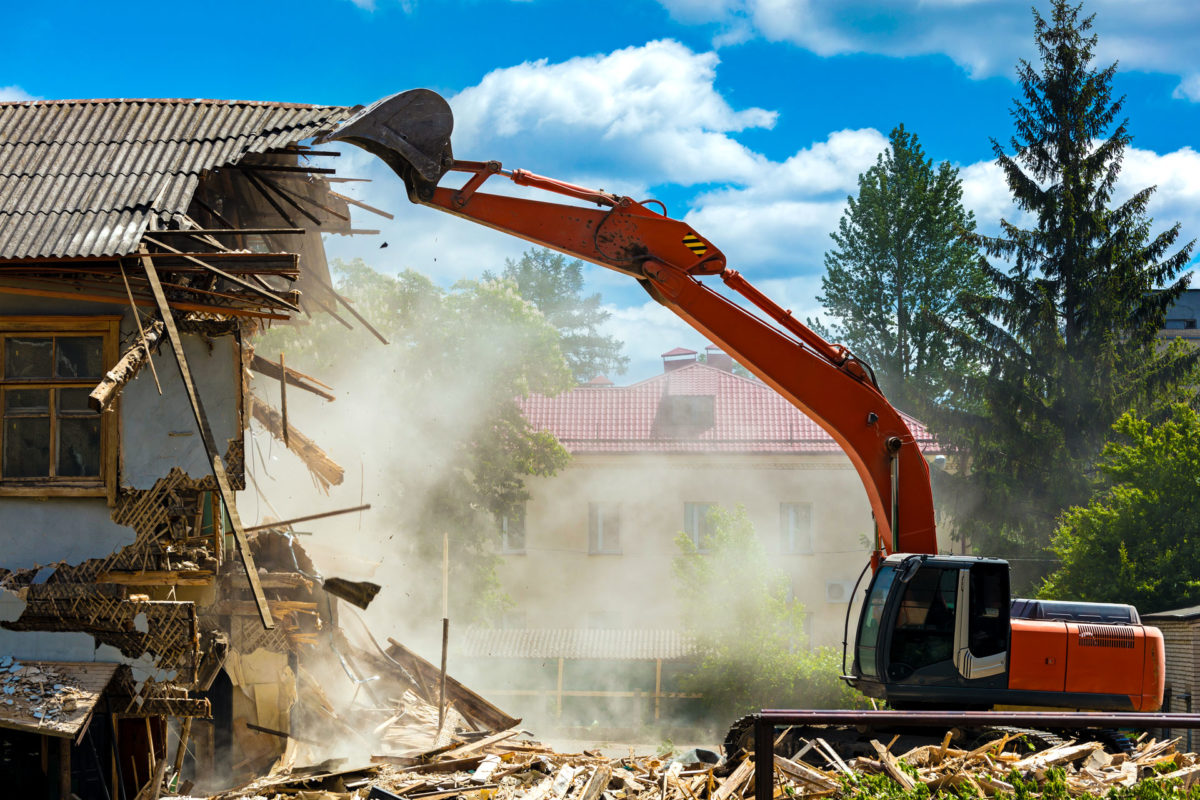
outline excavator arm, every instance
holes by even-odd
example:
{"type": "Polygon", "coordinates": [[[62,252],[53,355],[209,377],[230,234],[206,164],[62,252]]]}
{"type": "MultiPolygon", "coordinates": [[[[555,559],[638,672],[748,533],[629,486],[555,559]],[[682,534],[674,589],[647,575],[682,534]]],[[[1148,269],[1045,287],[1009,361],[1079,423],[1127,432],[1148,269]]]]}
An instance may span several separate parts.
{"type": "Polygon", "coordinates": [[[455,161],[449,143],[454,121],[448,104],[436,93],[420,88],[388,97],[357,113],[319,141],[349,141],[381,157],[404,180],[410,200],[632,276],[650,294],[817,422],[846,451],[865,487],[878,528],[877,548],[883,552],[937,553],[937,545],[928,466],[905,420],[879,391],[868,368],[843,347],[830,344],[752,286],[742,275],[727,268],[724,253],[685,223],[632,198],[581,187],[521,170],[506,171],[499,162],[455,161]],[[485,182],[496,175],[512,183],[594,204],[596,208],[478,191],[485,182]],[[700,278],[714,275],[757,308],[763,317],[724,297],[700,278]],[[441,186],[442,179],[451,172],[467,176],[459,189],[441,186]]]}

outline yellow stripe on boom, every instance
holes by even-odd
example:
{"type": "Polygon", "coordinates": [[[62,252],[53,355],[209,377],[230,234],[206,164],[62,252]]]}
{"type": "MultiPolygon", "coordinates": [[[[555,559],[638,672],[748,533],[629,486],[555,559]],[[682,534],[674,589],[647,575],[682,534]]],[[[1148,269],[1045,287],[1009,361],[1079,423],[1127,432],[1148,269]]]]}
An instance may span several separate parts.
{"type": "Polygon", "coordinates": [[[701,256],[707,253],[708,249],[708,245],[696,235],[692,233],[688,233],[682,238],[682,243],[697,256],[701,256]]]}

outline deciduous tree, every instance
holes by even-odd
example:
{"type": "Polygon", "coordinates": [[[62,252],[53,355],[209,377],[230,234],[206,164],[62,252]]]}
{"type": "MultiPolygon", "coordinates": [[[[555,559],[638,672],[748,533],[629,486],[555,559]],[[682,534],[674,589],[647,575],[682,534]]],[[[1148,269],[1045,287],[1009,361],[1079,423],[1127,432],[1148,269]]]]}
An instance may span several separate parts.
{"type": "Polygon", "coordinates": [[[1170,417],[1158,426],[1128,413],[1120,418],[1114,429],[1119,438],[1106,446],[1099,466],[1104,482],[1088,504],[1067,509],[1054,535],[1052,548],[1062,563],[1040,589],[1042,598],[1131,603],[1146,613],[1200,604],[1200,536],[1195,528],[1200,509],[1200,414],[1183,404],[1173,406],[1170,417]]]}

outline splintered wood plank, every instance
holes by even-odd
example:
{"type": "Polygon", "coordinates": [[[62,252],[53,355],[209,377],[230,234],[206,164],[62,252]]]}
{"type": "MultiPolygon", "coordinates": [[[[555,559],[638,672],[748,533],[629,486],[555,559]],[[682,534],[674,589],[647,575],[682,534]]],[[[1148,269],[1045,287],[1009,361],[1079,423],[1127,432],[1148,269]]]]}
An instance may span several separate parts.
{"type": "Polygon", "coordinates": [[[143,245],[140,246],[142,263],[174,353],[181,378],[188,396],[215,479],[229,519],[233,528],[239,552],[264,628],[273,629],[274,623],[269,606],[259,579],[258,573],[236,505],[236,497],[231,487],[199,394],[194,383],[171,308],[166,298],[153,260],[143,245]]]}
{"type": "Polygon", "coordinates": [[[823,773],[802,763],[791,760],[777,754],[774,757],[774,763],[776,767],[788,776],[814,786],[825,791],[832,791],[839,787],[838,783],[823,773]]]}
{"type": "Polygon", "coordinates": [[[754,770],[754,762],[748,758],[743,760],[733,772],[721,783],[713,794],[711,800],[727,800],[730,796],[739,791],[752,775],[754,770]]]}
{"type": "Polygon", "coordinates": [[[1034,771],[1069,762],[1088,756],[1093,751],[1102,747],[1098,742],[1088,742],[1081,744],[1069,744],[1059,745],[1028,757],[1012,764],[1012,768],[1021,771],[1034,771]]]}
{"type": "Polygon", "coordinates": [[[916,786],[917,782],[914,778],[903,771],[899,766],[894,756],[877,740],[872,740],[871,745],[876,751],[884,771],[904,789],[909,791],[916,786]]]}
{"type": "Polygon", "coordinates": [[[464,757],[466,755],[517,735],[522,731],[518,728],[514,728],[485,737],[475,742],[467,744],[445,753],[441,754],[441,758],[445,760],[464,757]]]}

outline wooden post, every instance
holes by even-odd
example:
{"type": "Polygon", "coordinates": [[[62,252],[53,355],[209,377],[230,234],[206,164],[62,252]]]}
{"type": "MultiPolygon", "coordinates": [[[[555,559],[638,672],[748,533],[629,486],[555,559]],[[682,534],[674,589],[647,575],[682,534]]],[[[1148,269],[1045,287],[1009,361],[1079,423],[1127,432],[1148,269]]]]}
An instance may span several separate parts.
{"type": "Polygon", "coordinates": [[[662,659],[656,659],[655,676],[654,720],[657,722],[660,718],[660,706],[662,691],[662,659]]]}
{"type": "Polygon", "coordinates": [[[563,711],[563,685],[564,659],[559,656],[557,666],[557,678],[556,701],[556,718],[561,719],[563,711]]]}
{"type": "Polygon", "coordinates": [[[63,800],[69,800],[72,796],[71,771],[71,737],[59,738],[59,797],[63,800]]]}
{"type": "Polygon", "coordinates": [[[264,629],[274,629],[274,623],[236,506],[236,496],[231,487],[200,397],[194,384],[171,308],[165,296],[152,258],[142,244],[141,249],[141,261],[173,349],[179,372],[187,394],[225,509],[229,516],[239,551],[264,629]]]}
{"type": "Polygon", "coordinates": [[[281,397],[281,411],[283,435],[283,440],[286,447],[290,447],[288,428],[287,393],[287,380],[286,382],[287,371],[285,363],[284,353],[281,352],[279,360],[281,371],[280,381],[281,397]]]}
{"type": "Polygon", "coordinates": [[[182,781],[182,769],[187,750],[187,746],[193,720],[193,717],[183,717],[181,724],[178,747],[174,763],[174,772],[177,781],[182,781]]]}
{"type": "Polygon", "coordinates": [[[438,729],[440,734],[445,718],[445,707],[449,621],[448,616],[448,589],[449,557],[448,534],[443,533],[443,565],[442,608],[443,612],[442,627],[441,668],[439,691],[439,718],[438,729]]]}

